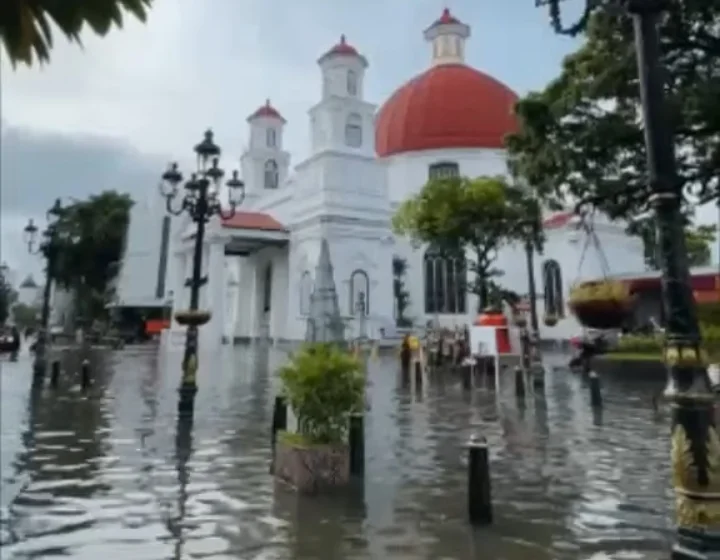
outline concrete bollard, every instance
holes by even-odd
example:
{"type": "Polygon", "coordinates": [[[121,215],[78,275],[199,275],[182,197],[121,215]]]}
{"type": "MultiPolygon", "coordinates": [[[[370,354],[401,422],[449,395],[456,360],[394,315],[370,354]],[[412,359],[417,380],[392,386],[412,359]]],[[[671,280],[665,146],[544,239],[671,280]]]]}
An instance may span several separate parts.
{"type": "Polygon", "coordinates": [[[59,360],[54,360],[51,366],[51,371],[50,386],[53,388],[58,388],[59,384],[60,373],[61,365],[59,360]]]}
{"type": "Polygon", "coordinates": [[[514,374],[515,372],[515,394],[518,399],[524,399],[526,393],[525,384],[524,373],[521,367],[515,367],[514,374]]]}
{"type": "Polygon", "coordinates": [[[473,435],[467,445],[468,453],[468,511],[470,524],[475,526],[492,524],[493,519],[492,511],[491,486],[488,447],[486,438],[473,435]]]}
{"type": "Polygon", "coordinates": [[[362,413],[351,413],[349,421],[349,449],[350,475],[358,477],[364,476],[365,468],[365,445],[364,422],[364,417],[362,413]]]}
{"type": "Polygon", "coordinates": [[[84,359],[81,366],[81,381],[80,379],[81,390],[85,391],[89,388],[91,384],[90,369],[90,364],[88,359],[84,359]]]}
{"type": "Polygon", "coordinates": [[[276,453],[277,432],[287,430],[288,416],[286,399],[282,396],[276,396],[274,402],[272,422],[271,433],[271,457],[270,474],[274,474],[274,470],[276,453]]]}
{"type": "Polygon", "coordinates": [[[603,406],[601,390],[600,379],[594,371],[589,372],[589,382],[590,396],[591,406],[594,408],[599,408],[603,406]]]}

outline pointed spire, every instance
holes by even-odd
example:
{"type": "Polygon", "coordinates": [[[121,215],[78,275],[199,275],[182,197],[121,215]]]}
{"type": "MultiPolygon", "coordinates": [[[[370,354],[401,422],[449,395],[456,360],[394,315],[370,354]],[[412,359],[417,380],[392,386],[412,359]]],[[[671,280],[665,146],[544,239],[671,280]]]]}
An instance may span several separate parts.
{"type": "Polygon", "coordinates": [[[323,238],[321,242],[320,253],[316,268],[315,279],[310,305],[310,310],[306,332],[306,342],[343,342],[345,326],[341,316],[335,284],[333,268],[327,239],[323,238]]]}

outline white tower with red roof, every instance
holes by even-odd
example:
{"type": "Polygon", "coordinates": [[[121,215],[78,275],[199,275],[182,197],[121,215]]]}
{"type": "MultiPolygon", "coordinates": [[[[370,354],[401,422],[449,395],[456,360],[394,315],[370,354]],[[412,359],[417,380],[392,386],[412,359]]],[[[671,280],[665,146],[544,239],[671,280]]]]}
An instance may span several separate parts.
{"type": "Polygon", "coordinates": [[[282,188],[287,179],[290,163],[290,154],[283,149],[283,132],[286,121],[279,112],[272,106],[268,98],[265,104],[248,117],[249,129],[249,145],[241,157],[242,176],[246,184],[246,194],[249,202],[275,190],[282,188]]]}
{"type": "Polygon", "coordinates": [[[354,154],[374,158],[375,154],[373,122],[376,106],[364,100],[364,80],[368,62],[355,48],[347,43],[344,34],[338,43],[320,57],[318,61],[322,74],[322,94],[321,101],[309,110],[312,145],[311,151],[312,155],[328,150],[354,154]]]}

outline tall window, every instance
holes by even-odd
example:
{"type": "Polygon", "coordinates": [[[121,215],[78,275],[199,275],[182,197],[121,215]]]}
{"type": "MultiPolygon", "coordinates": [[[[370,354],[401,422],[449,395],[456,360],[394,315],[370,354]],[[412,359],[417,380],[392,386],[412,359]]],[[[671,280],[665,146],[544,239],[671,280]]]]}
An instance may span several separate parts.
{"type": "Polygon", "coordinates": [[[270,312],[271,308],[272,300],[272,284],[273,278],[272,263],[268,263],[265,269],[264,277],[263,292],[263,311],[266,313],[270,312]]]}
{"type": "Polygon", "coordinates": [[[347,91],[349,95],[353,96],[357,96],[357,74],[352,70],[347,71],[347,91]]]}
{"type": "Polygon", "coordinates": [[[353,272],[350,277],[349,294],[349,307],[350,315],[357,316],[360,312],[360,301],[364,307],[364,314],[369,316],[370,301],[369,297],[370,293],[369,276],[365,271],[358,269],[353,272]]]}
{"type": "Polygon", "coordinates": [[[439,162],[429,165],[429,179],[436,179],[452,177],[459,177],[459,165],[454,162],[439,162]]]}
{"type": "Polygon", "coordinates": [[[432,248],[428,248],[424,256],[425,313],[460,314],[466,313],[466,263],[464,257],[445,257],[432,248]]]}
{"type": "Polygon", "coordinates": [[[268,148],[275,148],[276,146],[276,130],[273,128],[268,128],[266,131],[266,144],[268,148]]]}
{"type": "Polygon", "coordinates": [[[565,316],[564,309],[564,299],[561,269],[557,261],[553,260],[548,260],[543,263],[543,275],[544,291],[545,309],[546,313],[561,317],[565,316]]]}
{"type": "Polygon", "coordinates": [[[308,315],[310,312],[310,306],[312,294],[313,284],[311,273],[308,271],[304,271],[301,277],[300,284],[300,311],[301,315],[308,315]]]}
{"type": "Polygon", "coordinates": [[[345,127],[345,142],[347,146],[356,148],[362,146],[362,118],[360,115],[353,113],[348,116],[345,127]]]}
{"type": "Polygon", "coordinates": [[[279,180],[279,175],[278,166],[275,160],[270,160],[266,161],[264,171],[264,185],[266,189],[274,189],[278,188],[279,180]]]}

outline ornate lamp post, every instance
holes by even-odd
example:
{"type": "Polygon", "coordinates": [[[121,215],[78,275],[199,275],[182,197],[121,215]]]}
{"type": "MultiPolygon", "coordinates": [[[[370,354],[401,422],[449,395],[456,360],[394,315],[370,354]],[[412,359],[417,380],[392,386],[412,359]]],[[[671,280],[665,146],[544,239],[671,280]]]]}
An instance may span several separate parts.
{"type": "Polygon", "coordinates": [[[194,400],[197,392],[196,375],[198,364],[198,327],[210,320],[210,313],[198,311],[200,289],[207,281],[207,277],[202,277],[202,254],[206,225],[213,216],[218,215],[224,219],[229,219],[235,214],[236,208],[244,199],[244,184],[238,177],[238,172],[234,170],[230,180],[226,182],[229,191],[228,210],[223,209],[220,196],[221,181],[225,172],[217,166],[222,149],[213,142],[213,133],[208,129],[203,140],[194,149],[197,156],[197,169],[183,185],[184,192],[181,197],[178,187],[183,181],[183,176],[178,170],[178,165],[174,162],[163,175],[160,190],[165,199],[168,213],[177,216],[186,211],[197,227],[194,242],[192,269],[192,276],[186,284],[190,289],[190,301],[189,310],[177,312],[174,318],[181,324],[187,326],[187,331],[182,368],[183,372],[179,395],[178,413],[182,416],[192,416],[194,409],[194,400]]]}
{"type": "MultiPolygon", "coordinates": [[[[662,272],[662,293],[667,323],[664,357],[668,368],[668,385],[665,393],[672,401],[672,449],[671,456],[676,502],[677,537],[672,554],[673,559],[702,560],[720,557],[720,441],[715,424],[713,410],[713,395],[705,364],[706,354],[703,349],[690,281],[687,252],[681,217],[682,190],[678,187],[674,146],[670,121],[664,114],[664,94],[658,30],[658,19],[668,3],[660,0],[626,0],[620,4],[625,6],[633,19],[649,179],[652,190],[651,200],[656,216],[658,249],[662,272]]],[[[587,0],[585,13],[578,23],[566,30],[559,22],[559,0],[536,0],[536,5],[548,5],[556,30],[562,33],[576,33],[584,27],[593,9],[601,9],[598,2],[587,0]]]]}
{"type": "Polygon", "coordinates": [[[50,340],[49,331],[50,302],[56,263],[59,249],[57,221],[63,210],[61,201],[58,197],[51,209],[46,214],[48,224],[46,230],[42,233],[46,240],[42,243],[37,243],[39,229],[31,218],[24,230],[25,241],[30,254],[37,254],[44,253],[46,258],[46,276],[43,294],[40,322],[33,366],[33,383],[41,383],[46,371],[47,361],[47,347],[50,340]]]}

